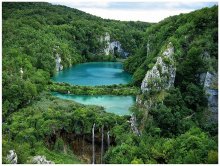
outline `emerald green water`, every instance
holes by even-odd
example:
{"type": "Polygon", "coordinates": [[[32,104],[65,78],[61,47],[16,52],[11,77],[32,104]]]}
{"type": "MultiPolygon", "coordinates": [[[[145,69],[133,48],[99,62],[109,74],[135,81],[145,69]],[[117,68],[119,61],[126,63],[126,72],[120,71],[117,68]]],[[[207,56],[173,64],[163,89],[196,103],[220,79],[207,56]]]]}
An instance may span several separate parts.
{"type": "Polygon", "coordinates": [[[108,85],[119,84],[126,84],[130,82],[131,80],[131,75],[123,70],[122,65],[122,63],[118,62],[88,62],[90,63],[86,63],[78,64],[68,69],[66,69],[57,73],[52,79],[53,81],[58,82],[63,82],[72,84],[76,85],[87,86],[108,85]]]}
{"type": "Polygon", "coordinates": [[[71,100],[87,105],[95,105],[102,106],[104,107],[106,112],[109,112],[114,113],[118,115],[129,115],[130,113],[129,108],[135,101],[135,97],[131,96],[121,96],[103,95],[93,95],[95,96],[87,95],[71,95],[67,94],[53,93],[53,95],[63,99],[71,100]]]}
{"type": "MultiPolygon", "coordinates": [[[[64,82],[69,83],[74,85],[89,86],[105,85],[122,84],[128,84],[131,80],[131,75],[124,71],[123,68],[122,63],[118,62],[92,62],[88,63],[78,64],[68,69],[58,72],[52,79],[53,81],[58,82],[64,82]]],[[[135,96],[123,96],[101,95],[72,95],[66,94],[54,93],[52,94],[56,96],[63,99],[72,100],[82,104],[89,105],[94,105],[103,106],[106,112],[114,113],[120,115],[130,115],[129,107],[135,103],[135,96]]]]}

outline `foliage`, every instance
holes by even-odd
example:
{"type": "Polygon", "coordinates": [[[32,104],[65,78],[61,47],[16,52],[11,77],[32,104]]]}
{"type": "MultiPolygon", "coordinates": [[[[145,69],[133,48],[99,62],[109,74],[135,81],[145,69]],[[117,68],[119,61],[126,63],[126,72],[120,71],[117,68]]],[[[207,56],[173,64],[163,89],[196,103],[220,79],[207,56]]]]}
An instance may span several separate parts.
{"type": "Polygon", "coordinates": [[[115,126],[116,121],[120,125],[126,123],[126,119],[117,115],[110,113],[103,112],[103,108],[96,106],[85,106],[69,101],[61,100],[48,94],[42,94],[40,100],[35,102],[33,105],[23,109],[17,112],[12,114],[8,117],[7,122],[3,124],[3,149],[4,149],[3,153],[5,157],[10,149],[15,149],[19,159],[18,163],[27,163],[30,157],[36,155],[44,155],[53,161],[60,163],[70,163],[74,161],[73,163],[77,162],[71,150],[65,155],[62,155],[62,157],[55,159],[55,156],[60,156],[57,154],[63,153],[64,144],[68,144],[68,140],[65,139],[70,138],[64,136],[70,134],[78,135],[89,134],[91,137],[91,128],[95,122],[97,133],[104,124],[106,130],[109,130],[115,126]],[[55,141],[52,140],[55,138],[55,141]]]}
{"type": "Polygon", "coordinates": [[[207,134],[203,132],[198,128],[191,128],[191,129],[179,136],[175,138],[166,139],[158,137],[153,137],[148,134],[144,134],[138,138],[135,139],[133,135],[129,133],[125,134],[121,134],[128,140],[121,143],[115,147],[109,149],[105,156],[106,162],[109,163],[121,163],[125,164],[134,163],[145,163],[150,164],[154,163],[163,164],[173,163],[177,164],[184,163],[217,163],[217,149],[216,142],[211,139],[207,134]],[[213,156],[210,155],[213,154],[213,156]]]}
{"type": "MultiPolygon", "coordinates": [[[[218,8],[219,7],[215,6],[211,8],[205,8],[188,14],[184,14],[167,18],[157,24],[153,25],[149,27],[144,35],[144,40],[140,49],[136,51],[134,56],[129,57],[125,62],[125,69],[135,75],[140,75],[140,70],[144,70],[145,72],[149,69],[148,65],[152,63],[154,64],[154,58],[161,54],[161,47],[166,45],[170,40],[174,46],[175,50],[175,57],[177,69],[176,84],[182,84],[184,80],[186,82],[191,81],[198,82],[198,76],[208,68],[212,70],[217,71],[217,67],[214,62],[217,62],[218,56],[217,50],[218,48],[218,39],[217,41],[218,31],[217,29],[218,25],[218,8]],[[207,52],[210,57],[208,61],[212,64],[205,63],[207,60],[203,57],[207,52]],[[149,43],[149,49],[146,48],[149,43]],[[197,77],[194,76],[197,74],[197,77]]],[[[140,84],[140,80],[142,81],[144,77],[142,73],[141,78],[137,77],[134,77],[134,81],[136,84],[140,84]]]]}
{"type": "Polygon", "coordinates": [[[116,57],[112,55],[105,56],[103,51],[105,47],[106,43],[101,41],[101,38],[108,32],[111,37],[111,41],[120,41],[124,50],[128,51],[132,56],[142,42],[142,35],[146,28],[152,24],[141,22],[125,22],[110,20],[105,20],[95,16],[90,15],[81,11],[63,6],[46,3],[36,3],[32,2],[28,3],[17,3],[3,2],[3,44],[3,119],[10,114],[18,109],[28,105],[39,93],[43,91],[51,76],[54,76],[56,63],[55,62],[58,55],[61,57],[61,63],[64,68],[67,68],[78,63],[88,61],[116,61],[116,57]]]}
{"type": "Polygon", "coordinates": [[[99,86],[93,86],[95,87],[89,86],[84,86],[70,85],[66,83],[52,83],[48,85],[48,89],[52,91],[53,92],[67,93],[81,95],[105,95],[109,94],[114,95],[136,95],[138,91],[138,88],[134,86],[128,85],[121,85],[99,86]]]}
{"type": "Polygon", "coordinates": [[[100,129],[104,125],[104,132],[110,131],[111,144],[104,156],[105,163],[137,164],[204,163],[218,163],[218,125],[207,125],[203,120],[207,110],[207,102],[203,88],[200,84],[200,75],[205,72],[217,72],[218,46],[218,7],[206,8],[187,14],[183,14],[165,19],[157,24],[152,24],[140,22],[125,22],[102,19],[68,7],[43,3],[13,3],[3,2],[2,42],[3,50],[3,62],[2,83],[3,89],[2,100],[3,120],[2,129],[3,163],[7,163],[6,157],[9,150],[14,149],[18,156],[18,163],[29,163],[31,158],[36,155],[44,155],[47,159],[60,164],[66,163],[70,164],[77,163],[83,163],[74,154],[71,148],[72,139],[77,136],[91,138],[91,127],[96,124],[95,132],[100,140],[100,129]],[[103,56],[106,43],[100,42],[100,38],[104,36],[107,31],[110,35],[112,41],[120,41],[124,49],[132,55],[124,63],[124,67],[128,72],[133,73],[133,85],[119,85],[87,87],[51,82],[49,78],[55,74],[55,62],[57,54],[62,58],[61,64],[66,68],[78,63],[88,61],[117,61],[118,55],[103,56]],[[131,109],[137,119],[137,126],[141,133],[140,137],[135,135],[131,129],[129,120],[130,116],[120,116],[105,112],[102,107],[81,105],[71,101],[62,100],[52,96],[47,91],[77,94],[90,94],[139,95],[139,99],[149,107],[135,105],[131,109]],[[167,90],[158,91],[154,90],[141,94],[139,87],[146,73],[154,64],[168,42],[172,42],[175,49],[174,58],[177,68],[174,88],[167,90]]]}

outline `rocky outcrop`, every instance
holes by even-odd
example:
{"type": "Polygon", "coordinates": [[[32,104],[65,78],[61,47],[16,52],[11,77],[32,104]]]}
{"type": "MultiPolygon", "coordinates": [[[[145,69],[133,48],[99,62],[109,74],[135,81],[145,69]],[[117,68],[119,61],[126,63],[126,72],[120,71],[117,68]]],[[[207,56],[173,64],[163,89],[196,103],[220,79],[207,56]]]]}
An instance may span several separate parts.
{"type": "Polygon", "coordinates": [[[103,42],[104,42],[105,45],[104,50],[105,55],[109,55],[110,51],[110,46],[109,48],[110,42],[110,37],[109,33],[106,32],[104,37],[101,37],[100,41],[103,42]]]}
{"type": "Polygon", "coordinates": [[[173,86],[175,80],[176,70],[175,63],[173,57],[174,52],[174,48],[171,42],[167,45],[167,47],[164,51],[161,56],[158,57],[156,62],[152,68],[151,70],[147,71],[145,77],[142,82],[141,87],[142,92],[145,92],[153,89],[155,90],[168,89],[172,86],[173,86]]]}
{"type": "Polygon", "coordinates": [[[133,132],[134,133],[139,136],[140,136],[140,133],[137,127],[136,118],[134,114],[132,114],[129,122],[130,122],[131,126],[131,129],[133,132]]]}
{"type": "MultiPolygon", "coordinates": [[[[55,54],[56,70],[56,71],[60,71],[63,70],[63,65],[61,63],[62,60],[60,54],[57,52],[60,52],[60,47],[59,46],[55,46],[53,49],[53,53],[55,54]]],[[[70,62],[71,64],[71,60],[70,58],[70,62]]]]}
{"type": "Polygon", "coordinates": [[[113,54],[117,54],[117,52],[120,56],[125,58],[128,57],[129,53],[125,51],[124,50],[122,47],[120,42],[118,41],[112,41],[111,43],[110,38],[110,34],[106,32],[104,37],[101,37],[100,41],[105,43],[104,51],[105,55],[109,55],[110,53],[113,54]]]}
{"type": "Polygon", "coordinates": [[[205,91],[207,95],[208,103],[208,107],[210,111],[210,121],[216,123],[218,122],[218,88],[217,90],[218,80],[217,73],[212,73],[208,72],[200,75],[200,80],[201,84],[203,84],[205,91]]]}
{"type": "Polygon", "coordinates": [[[14,150],[10,150],[8,155],[7,156],[6,160],[11,164],[17,164],[17,155],[14,150]]]}
{"type": "Polygon", "coordinates": [[[57,52],[56,57],[56,61],[55,59],[56,63],[56,71],[59,71],[63,70],[63,67],[61,63],[61,58],[59,54],[57,52]]]}
{"type": "Polygon", "coordinates": [[[31,161],[30,163],[35,164],[56,164],[54,162],[46,160],[46,157],[44,156],[34,156],[31,161]]]}
{"type": "Polygon", "coordinates": [[[138,94],[136,97],[136,103],[140,105],[142,104],[142,100],[138,94]]]}
{"type": "Polygon", "coordinates": [[[121,43],[118,41],[114,41],[112,42],[111,42],[109,46],[110,50],[113,54],[117,52],[119,52],[119,53],[123,51],[123,49],[121,47],[121,43]]]}
{"type": "Polygon", "coordinates": [[[125,58],[128,57],[129,53],[124,51],[122,48],[121,43],[118,41],[115,41],[111,42],[109,46],[111,54],[112,53],[113,54],[117,54],[117,52],[120,56],[125,58]]]}
{"type": "MultiPolygon", "coordinates": [[[[176,74],[176,70],[175,63],[173,56],[174,52],[174,48],[171,42],[170,42],[162,53],[162,54],[157,57],[157,60],[155,64],[154,63],[152,69],[148,70],[142,82],[141,87],[142,94],[136,96],[136,103],[138,104],[139,108],[143,109],[144,113],[143,119],[142,119],[140,123],[140,128],[142,128],[141,126],[144,126],[146,121],[147,120],[149,111],[155,106],[155,99],[150,97],[146,99],[143,94],[143,93],[151,91],[154,91],[159,93],[163,91],[161,90],[168,89],[174,85],[175,78],[176,74]]],[[[140,133],[136,127],[135,123],[136,119],[133,115],[129,121],[133,122],[131,126],[132,131],[137,134],[140,133]]],[[[149,47],[149,43],[148,41],[148,45],[149,47]]]]}

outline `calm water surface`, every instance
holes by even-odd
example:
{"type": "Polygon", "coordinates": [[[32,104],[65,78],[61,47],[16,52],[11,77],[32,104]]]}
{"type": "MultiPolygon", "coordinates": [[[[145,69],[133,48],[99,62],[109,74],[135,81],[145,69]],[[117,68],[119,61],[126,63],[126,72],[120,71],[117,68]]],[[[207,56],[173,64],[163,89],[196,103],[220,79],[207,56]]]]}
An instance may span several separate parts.
{"type": "Polygon", "coordinates": [[[123,70],[122,65],[122,63],[118,62],[88,62],[90,63],[86,63],[78,64],[68,69],[66,69],[57,73],[52,79],[53,81],[58,82],[64,82],[76,85],[89,86],[103,85],[122,84],[126,84],[130,82],[131,82],[131,75],[123,70]]]}
{"type": "MultiPolygon", "coordinates": [[[[78,64],[68,69],[58,72],[52,79],[53,81],[58,82],[64,82],[69,83],[74,85],[89,86],[105,85],[122,84],[128,84],[131,80],[131,75],[123,70],[122,63],[118,62],[91,62],[89,63],[78,64]]],[[[135,97],[131,96],[123,96],[101,95],[72,95],[56,93],[52,94],[63,99],[71,100],[87,105],[94,105],[103,106],[105,109],[105,111],[113,113],[120,115],[130,115],[129,108],[130,106],[135,103],[135,97]]]]}
{"type": "Polygon", "coordinates": [[[93,95],[95,96],[87,95],[71,95],[67,94],[53,93],[53,95],[63,99],[72,100],[78,102],[82,104],[91,105],[95,105],[102,106],[104,107],[106,112],[109,112],[114,113],[118,115],[127,115],[131,114],[129,110],[129,106],[130,108],[135,102],[135,97],[131,96],[121,96],[103,95],[93,95]]]}

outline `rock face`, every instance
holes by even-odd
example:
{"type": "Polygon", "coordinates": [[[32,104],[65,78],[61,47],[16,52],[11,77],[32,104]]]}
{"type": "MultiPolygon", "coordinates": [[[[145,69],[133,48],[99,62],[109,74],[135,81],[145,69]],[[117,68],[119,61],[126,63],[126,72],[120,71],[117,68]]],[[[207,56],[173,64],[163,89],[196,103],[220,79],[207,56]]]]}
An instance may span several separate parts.
{"type": "Polygon", "coordinates": [[[114,54],[118,53],[120,56],[125,58],[128,57],[129,53],[123,50],[123,49],[120,42],[118,41],[114,41],[110,42],[110,37],[109,33],[106,32],[104,37],[101,37],[100,41],[103,42],[105,42],[105,46],[104,51],[105,55],[114,54]]]}
{"type": "Polygon", "coordinates": [[[109,46],[110,50],[113,54],[117,52],[122,52],[123,50],[121,47],[121,43],[118,41],[114,41],[112,42],[111,42],[109,46]]]}
{"type": "MultiPolygon", "coordinates": [[[[171,42],[170,42],[162,53],[157,58],[157,60],[155,64],[154,63],[152,69],[148,70],[143,80],[141,85],[141,89],[142,93],[148,92],[153,90],[159,92],[164,89],[168,89],[174,85],[175,78],[176,74],[176,70],[175,63],[173,56],[174,52],[174,48],[171,42]]],[[[141,94],[136,96],[136,102],[144,111],[144,115],[142,121],[141,119],[141,123],[142,127],[144,125],[146,121],[148,116],[149,110],[151,110],[155,105],[154,99],[151,98],[145,99],[143,94],[141,94]]],[[[131,125],[131,128],[133,132],[137,134],[141,132],[134,128],[136,127],[135,122],[136,121],[135,117],[131,117],[130,121],[133,121],[133,125],[131,125]]],[[[148,46],[149,47],[149,43],[148,41],[148,46]]],[[[148,47],[148,52],[149,50],[149,48],[148,47]]]]}
{"type": "Polygon", "coordinates": [[[110,46],[110,37],[109,33],[106,32],[104,37],[101,37],[100,41],[103,42],[105,42],[105,46],[104,51],[105,55],[109,55],[110,51],[109,44],[110,46]]]}
{"type": "Polygon", "coordinates": [[[176,72],[176,69],[173,57],[174,52],[174,48],[171,42],[167,45],[167,47],[162,54],[162,55],[157,58],[157,62],[154,65],[151,70],[147,71],[145,77],[142,82],[141,87],[142,92],[148,91],[154,88],[155,90],[168,89],[174,84],[176,72]]]}
{"type": "Polygon", "coordinates": [[[135,134],[140,136],[140,133],[137,127],[136,120],[136,118],[134,114],[132,114],[129,122],[130,122],[132,131],[134,132],[132,133],[136,133],[135,134]]]}
{"type": "Polygon", "coordinates": [[[46,160],[46,157],[44,156],[34,156],[31,161],[32,164],[56,164],[54,162],[46,160]]]}
{"type": "Polygon", "coordinates": [[[63,70],[63,67],[61,63],[61,58],[59,54],[57,52],[56,57],[56,61],[55,59],[56,63],[56,71],[59,71],[63,70]]]}
{"type": "Polygon", "coordinates": [[[211,114],[210,119],[211,122],[217,123],[218,121],[218,91],[219,90],[215,89],[215,85],[219,84],[218,83],[218,78],[216,73],[212,73],[208,72],[207,73],[203,73],[200,77],[200,81],[203,85],[206,93],[207,94],[208,104],[209,109],[211,114]]]}
{"type": "Polygon", "coordinates": [[[8,154],[6,159],[7,159],[9,163],[13,164],[17,164],[17,155],[14,150],[10,150],[9,153],[10,154],[8,154]]]}

